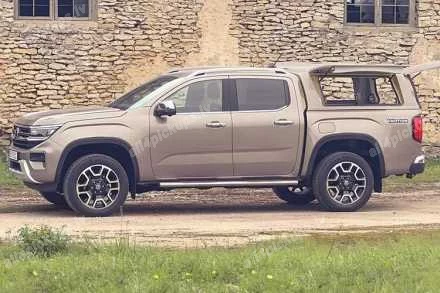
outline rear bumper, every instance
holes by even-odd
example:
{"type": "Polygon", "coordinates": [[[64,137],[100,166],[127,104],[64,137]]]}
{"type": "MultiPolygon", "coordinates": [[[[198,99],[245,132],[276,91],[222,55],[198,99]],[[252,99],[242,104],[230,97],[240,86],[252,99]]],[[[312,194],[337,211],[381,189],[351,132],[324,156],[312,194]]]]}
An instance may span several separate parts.
{"type": "Polygon", "coordinates": [[[410,167],[409,174],[411,176],[412,176],[423,173],[425,169],[425,157],[426,156],[422,155],[416,158],[410,167]]]}

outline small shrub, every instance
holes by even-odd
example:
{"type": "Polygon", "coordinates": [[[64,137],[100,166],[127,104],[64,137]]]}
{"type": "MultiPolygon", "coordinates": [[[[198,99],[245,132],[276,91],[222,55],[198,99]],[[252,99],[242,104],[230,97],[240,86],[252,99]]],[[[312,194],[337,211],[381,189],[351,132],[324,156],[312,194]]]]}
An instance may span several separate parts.
{"type": "Polygon", "coordinates": [[[26,226],[19,229],[18,232],[17,241],[19,245],[24,251],[40,257],[49,257],[59,253],[65,252],[67,249],[70,241],[70,237],[61,230],[52,228],[47,226],[42,226],[35,228],[31,228],[26,226]]]}

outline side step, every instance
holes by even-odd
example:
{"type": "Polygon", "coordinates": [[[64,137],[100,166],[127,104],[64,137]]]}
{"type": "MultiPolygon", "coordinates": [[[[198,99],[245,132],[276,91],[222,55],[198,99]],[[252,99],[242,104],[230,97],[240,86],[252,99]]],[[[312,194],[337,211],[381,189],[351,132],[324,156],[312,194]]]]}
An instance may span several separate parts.
{"type": "Polygon", "coordinates": [[[201,181],[165,182],[160,182],[159,184],[160,188],[166,188],[164,189],[173,188],[200,188],[223,187],[262,187],[285,186],[294,186],[299,184],[299,181],[295,180],[233,180],[231,181],[201,181]]]}

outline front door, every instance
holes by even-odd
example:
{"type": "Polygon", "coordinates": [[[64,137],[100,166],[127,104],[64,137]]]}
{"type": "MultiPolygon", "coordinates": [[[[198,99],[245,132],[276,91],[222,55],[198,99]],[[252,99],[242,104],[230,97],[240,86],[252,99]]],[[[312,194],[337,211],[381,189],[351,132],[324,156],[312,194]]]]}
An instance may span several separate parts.
{"type": "Polygon", "coordinates": [[[236,87],[235,104],[232,112],[233,128],[233,149],[234,175],[240,177],[262,177],[295,176],[294,171],[300,157],[300,139],[301,121],[292,81],[286,78],[266,77],[241,77],[235,76],[231,78],[236,87]]]}
{"type": "Polygon", "coordinates": [[[173,100],[177,108],[177,115],[170,117],[155,117],[153,106],[150,115],[150,144],[152,168],[157,180],[191,179],[204,178],[220,178],[233,176],[232,151],[232,122],[231,115],[224,102],[224,81],[226,77],[217,77],[206,79],[201,79],[187,83],[162,100],[173,100]]]}

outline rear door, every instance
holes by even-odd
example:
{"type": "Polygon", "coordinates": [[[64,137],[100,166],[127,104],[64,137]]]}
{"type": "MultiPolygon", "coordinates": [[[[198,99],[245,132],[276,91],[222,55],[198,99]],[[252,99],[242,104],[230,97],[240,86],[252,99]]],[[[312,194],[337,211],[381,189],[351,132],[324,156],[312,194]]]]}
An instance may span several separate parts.
{"type": "Polygon", "coordinates": [[[297,101],[292,81],[288,78],[269,76],[237,76],[230,76],[233,91],[231,104],[232,110],[233,134],[233,152],[234,176],[243,177],[264,177],[295,176],[294,170],[300,159],[300,133],[301,127],[297,101]]]}

